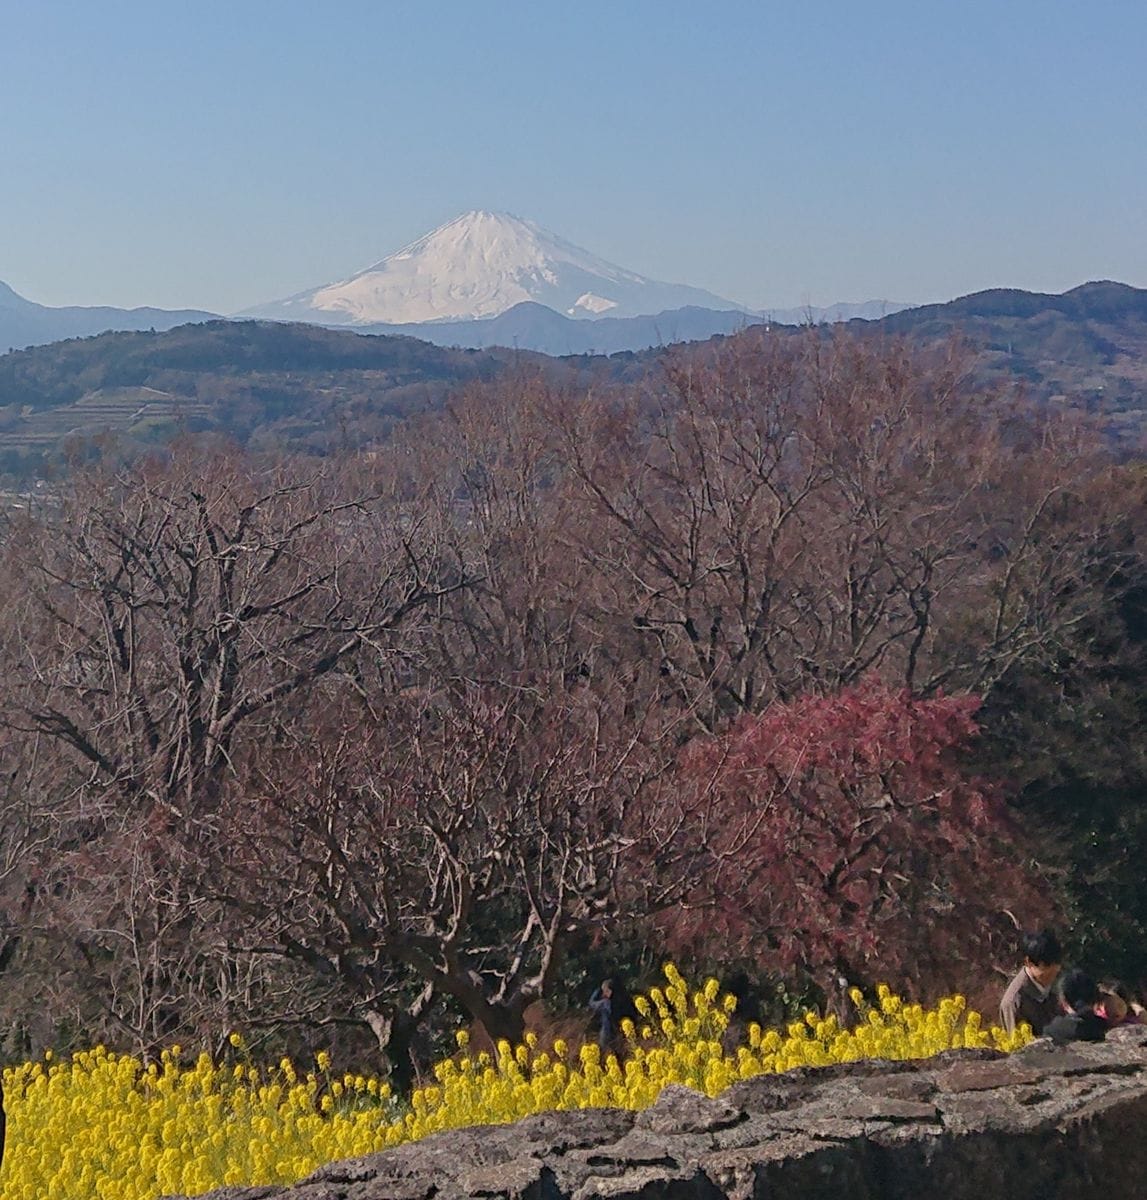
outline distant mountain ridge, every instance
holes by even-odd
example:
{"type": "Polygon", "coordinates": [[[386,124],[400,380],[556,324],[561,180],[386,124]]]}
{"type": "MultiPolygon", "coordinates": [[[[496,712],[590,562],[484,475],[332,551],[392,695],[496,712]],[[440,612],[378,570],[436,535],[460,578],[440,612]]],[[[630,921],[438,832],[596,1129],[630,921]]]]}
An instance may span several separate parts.
{"type": "Polygon", "coordinates": [[[1043,293],[1003,288],[988,289],[960,297],[947,302],[913,307],[910,316],[892,314],[887,323],[890,327],[918,325],[937,317],[945,321],[971,318],[998,319],[1002,318],[1029,319],[1044,313],[1057,313],[1075,320],[1123,319],[1129,317],[1147,317],[1147,290],[1114,281],[1102,280],[1084,283],[1063,293],[1043,293]]]}
{"type": "Polygon", "coordinates": [[[964,296],[943,304],[927,305],[893,314],[878,322],[852,322],[857,331],[901,334],[928,344],[957,335],[978,350],[978,373],[985,379],[1022,381],[1029,394],[1045,402],[1084,408],[1099,417],[1109,432],[1123,440],[1139,444],[1147,433],[1147,290],[1112,281],[1091,281],[1060,294],[1033,293],[1015,289],[992,289],[964,296]]]}
{"type": "MultiPolygon", "coordinates": [[[[24,479],[54,461],[66,445],[110,431],[128,448],[155,445],[179,432],[211,431],[266,448],[325,453],[335,446],[368,446],[386,437],[396,422],[441,403],[460,386],[526,365],[577,387],[645,382],[656,371],[663,351],[656,347],[635,354],[557,359],[518,348],[448,350],[411,337],[327,329],[306,323],[216,321],[158,333],[112,333],[0,355],[0,472],[24,479]]],[[[1147,449],[1147,290],[1099,281],[1054,296],[999,288],[845,327],[860,337],[898,335],[925,346],[962,336],[976,350],[975,373],[985,383],[1022,384],[1029,403],[1087,410],[1133,455],[1147,449]]],[[[541,305],[522,305],[499,318],[476,323],[494,343],[503,340],[499,331],[534,328],[535,336],[568,338],[583,331],[606,350],[611,331],[632,334],[632,320],[573,321],[541,305]]],[[[663,345],[721,314],[684,309],[645,319],[663,345]]],[[[729,337],[759,336],[753,328],[741,334],[745,315],[728,312],[729,337]]],[[[466,322],[459,329],[437,326],[444,336],[461,340],[466,322]]],[[[796,328],[775,324],[778,337],[796,336],[796,328]]],[[[708,353],[703,344],[676,353],[708,353]]]]}
{"type": "MultiPolygon", "coordinates": [[[[882,300],[755,312],[698,287],[657,281],[608,262],[527,220],[505,213],[475,210],[448,222],[348,279],[245,310],[231,318],[295,322],[374,333],[402,333],[440,346],[478,348],[497,346],[556,355],[617,353],[728,334],[755,320],[799,324],[877,317],[905,306],[882,300]]],[[[50,308],[27,301],[0,283],[0,351],[115,330],[169,329],[183,323],[210,320],[215,314],[194,310],[87,308],[50,308]]]]}
{"type": "Polygon", "coordinates": [[[333,326],[403,325],[449,320],[472,320],[495,317],[523,302],[540,303],[563,315],[584,319],[639,316],[687,307],[737,311],[744,307],[700,288],[653,280],[608,262],[533,223],[508,213],[477,210],[459,216],[347,279],[244,310],[237,317],[300,321],[333,326]]]}
{"type": "Polygon", "coordinates": [[[201,310],[166,310],[149,307],[126,309],[104,306],[81,306],[49,307],[27,300],[0,280],[0,353],[77,337],[86,337],[109,331],[166,330],[185,324],[215,319],[215,315],[201,310]]]}
{"type": "Polygon", "coordinates": [[[438,346],[477,349],[497,347],[533,351],[556,357],[572,355],[607,355],[629,351],[638,351],[681,342],[705,340],[717,334],[731,334],[759,319],[740,310],[722,311],[691,306],[640,317],[602,317],[592,320],[570,318],[537,302],[524,302],[495,317],[478,320],[408,324],[358,326],[355,331],[365,334],[411,336],[438,346]]]}
{"type": "Polygon", "coordinates": [[[394,334],[413,337],[441,346],[478,349],[500,347],[534,351],[553,356],[634,352],[734,333],[750,325],[763,323],[797,325],[841,322],[857,318],[874,319],[904,307],[880,301],[771,312],[765,315],[739,310],[720,310],[691,306],[634,317],[602,316],[592,320],[567,317],[544,305],[527,300],[494,317],[464,321],[445,321],[405,324],[375,324],[352,327],[358,332],[379,335],[394,334]]]}
{"type": "Polygon", "coordinates": [[[911,303],[879,299],[860,302],[840,302],[821,307],[811,306],[784,309],[768,308],[761,310],[760,316],[773,323],[790,325],[833,324],[855,319],[870,320],[879,320],[894,313],[914,307],[911,303]]]}

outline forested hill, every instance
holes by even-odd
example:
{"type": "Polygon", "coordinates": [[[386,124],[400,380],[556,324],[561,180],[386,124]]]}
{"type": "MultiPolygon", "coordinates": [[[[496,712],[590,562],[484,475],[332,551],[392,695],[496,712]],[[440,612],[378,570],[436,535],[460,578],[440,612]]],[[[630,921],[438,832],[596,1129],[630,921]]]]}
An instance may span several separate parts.
{"type": "Polygon", "coordinates": [[[388,424],[437,404],[451,390],[525,362],[546,361],[539,356],[498,349],[478,351],[445,349],[407,337],[373,337],[305,325],[218,321],[161,332],[110,333],[0,355],[0,469],[17,475],[33,471],[64,446],[111,430],[125,446],[154,444],[180,432],[216,431],[245,442],[252,438],[298,450],[325,450],[335,437],[355,443],[385,434],[388,424]]]}
{"type": "Polygon", "coordinates": [[[965,338],[980,354],[984,376],[1022,380],[1034,398],[1080,406],[1103,415],[1110,430],[1128,439],[1141,439],[1147,429],[1147,290],[1107,281],[1088,283],[1062,294],[1033,293],[1014,289],[992,289],[943,303],[898,312],[876,322],[849,322],[849,328],[892,332],[928,342],[959,335],[965,338]]]}
{"type": "MultiPolygon", "coordinates": [[[[439,404],[459,386],[526,364],[568,377],[574,373],[621,382],[647,377],[668,351],[656,350],[598,358],[558,359],[511,349],[462,350],[445,348],[404,336],[373,336],[300,324],[216,321],[163,332],[110,333],[0,355],[0,474],[25,478],[42,470],[46,461],[110,431],[124,450],[158,444],[180,432],[214,431],[264,447],[323,452],[335,444],[360,445],[386,436],[395,422],[439,404]]],[[[1098,414],[1110,432],[1134,449],[1142,446],[1147,429],[1147,291],[1116,283],[1090,283],[1058,296],[998,289],[897,313],[877,321],[851,321],[845,328],[860,335],[898,334],[926,344],[962,336],[977,352],[984,381],[1022,384],[1034,402],[1076,406],[1098,414]]],[[[761,336],[752,328],[731,338],[761,336]]]]}
{"type": "Polygon", "coordinates": [[[1132,320],[1147,321],[1147,290],[1112,281],[1098,281],[1084,284],[1061,294],[1029,292],[1019,289],[996,288],[973,293],[945,303],[921,306],[904,310],[881,319],[882,324],[893,327],[914,328],[927,321],[974,318],[995,319],[1026,319],[1054,313],[1076,321],[1112,320],[1117,321],[1132,320]]]}
{"type": "Polygon", "coordinates": [[[0,355],[0,402],[40,408],[72,403],[95,389],[126,386],[187,385],[193,376],[319,376],[332,372],[376,372],[396,383],[414,380],[454,382],[480,375],[484,369],[499,368],[515,356],[510,352],[453,351],[407,337],[372,337],[308,325],[218,320],[210,323],[186,325],[167,332],[113,332],[0,355]]]}

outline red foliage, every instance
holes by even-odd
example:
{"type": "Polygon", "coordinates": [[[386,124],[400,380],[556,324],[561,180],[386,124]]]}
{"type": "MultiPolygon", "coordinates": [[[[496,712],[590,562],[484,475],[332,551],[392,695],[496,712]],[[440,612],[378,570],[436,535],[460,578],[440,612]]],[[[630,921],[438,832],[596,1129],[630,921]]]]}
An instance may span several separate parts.
{"type": "Polygon", "coordinates": [[[966,982],[968,962],[977,962],[983,975],[1002,938],[1001,957],[1011,960],[1016,919],[1025,924],[1047,916],[1045,888],[1022,859],[1020,840],[998,789],[963,772],[957,759],[977,734],[975,696],[920,699],[872,683],[826,696],[808,696],[741,719],[724,736],[695,740],[680,759],[680,779],[686,790],[713,796],[707,846],[712,868],[688,905],[675,912],[666,930],[678,949],[710,958],[741,954],[756,958],[761,969],[809,976],[823,983],[843,977],[854,983],[884,978],[921,983],[925,990],[966,982]]]}

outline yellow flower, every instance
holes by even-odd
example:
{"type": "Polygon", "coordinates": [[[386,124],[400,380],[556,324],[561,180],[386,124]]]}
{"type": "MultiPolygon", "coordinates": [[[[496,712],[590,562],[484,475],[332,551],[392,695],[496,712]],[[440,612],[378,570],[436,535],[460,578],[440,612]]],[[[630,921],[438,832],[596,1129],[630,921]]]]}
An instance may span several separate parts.
{"type": "MultiPolygon", "coordinates": [[[[919,1057],[960,1046],[992,1045],[1012,1051],[1032,1038],[1026,1025],[1009,1035],[967,1010],[963,996],[947,997],[928,1010],[904,1003],[887,987],[879,989],[877,1011],[855,1000],[867,1019],[852,1030],[842,1030],[834,1019],[811,1011],[785,1031],[749,1025],[746,1044],[723,1048],[724,1013],[715,1011],[709,985],[694,993],[675,969],[665,971],[669,986],[656,1005],[664,1025],[658,1035],[651,1025],[622,1063],[590,1042],[571,1060],[566,1042],[555,1040],[552,1054],[538,1053],[536,1037],[514,1047],[500,1043],[497,1056],[444,1058],[431,1068],[431,1085],[415,1089],[398,1112],[387,1083],[358,1073],[329,1081],[330,1055],[316,1055],[317,1072],[298,1078],[288,1058],[280,1060],[277,1071],[246,1063],[230,1068],[201,1053],[191,1062],[174,1046],[150,1064],[97,1047],[58,1062],[51,1056],[5,1070],[11,1150],[4,1167],[4,1200],[65,1196],[72,1200],[151,1200],[161,1194],[199,1194],[216,1188],[291,1184],[327,1161],[363,1155],[439,1131],[484,1122],[504,1122],[549,1109],[593,1106],[648,1107],[667,1084],[680,1083],[715,1095],[736,1079],[802,1066],[849,1062],[871,1055],[887,1058],[919,1057]]],[[[470,1041],[460,1030],[459,1051],[470,1041]]]]}

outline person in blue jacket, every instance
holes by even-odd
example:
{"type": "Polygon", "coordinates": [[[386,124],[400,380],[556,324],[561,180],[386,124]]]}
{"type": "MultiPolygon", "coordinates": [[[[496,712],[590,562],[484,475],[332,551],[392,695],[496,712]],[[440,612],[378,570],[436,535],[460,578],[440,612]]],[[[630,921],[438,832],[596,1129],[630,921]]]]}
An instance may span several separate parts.
{"type": "Polygon", "coordinates": [[[622,1047],[621,1022],[626,1019],[635,1021],[639,1019],[639,1015],[631,997],[623,984],[615,976],[604,980],[590,998],[589,1007],[599,1020],[598,1043],[603,1053],[620,1053],[622,1047]]]}

